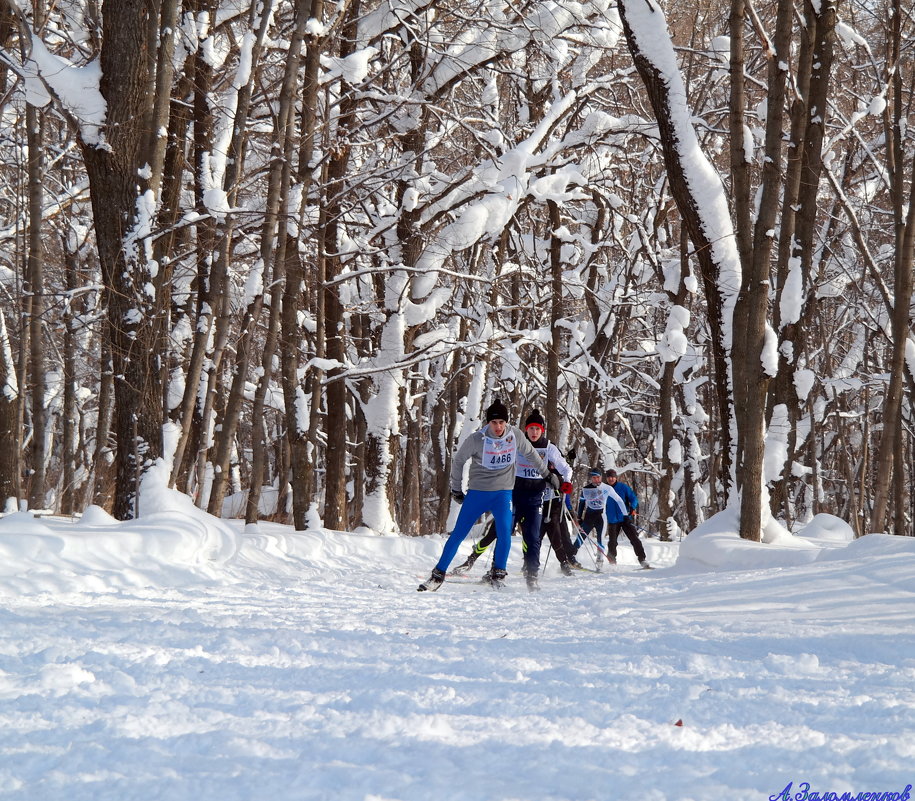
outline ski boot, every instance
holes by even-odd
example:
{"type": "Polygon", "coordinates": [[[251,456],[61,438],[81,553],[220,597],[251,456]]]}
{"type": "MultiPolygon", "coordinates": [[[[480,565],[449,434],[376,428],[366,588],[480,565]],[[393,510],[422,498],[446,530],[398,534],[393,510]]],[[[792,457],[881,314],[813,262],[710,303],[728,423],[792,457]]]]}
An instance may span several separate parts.
{"type": "Polygon", "coordinates": [[[418,586],[417,591],[437,591],[445,579],[445,574],[440,570],[436,568],[432,572],[430,578],[425,581],[418,586]]]}
{"type": "Polygon", "coordinates": [[[507,571],[493,568],[489,574],[489,581],[493,589],[503,589],[505,586],[505,579],[507,575],[507,571]]]}
{"type": "Polygon", "coordinates": [[[458,575],[462,575],[469,572],[480,555],[481,554],[474,549],[464,563],[453,568],[451,572],[458,575]]]}
{"type": "Polygon", "coordinates": [[[525,576],[527,587],[530,592],[534,592],[540,589],[537,573],[526,573],[525,576]]]}
{"type": "Polygon", "coordinates": [[[572,566],[570,562],[563,562],[560,564],[560,568],[564,576],[569,576],[573,575],[573,570],[572,566]]]}

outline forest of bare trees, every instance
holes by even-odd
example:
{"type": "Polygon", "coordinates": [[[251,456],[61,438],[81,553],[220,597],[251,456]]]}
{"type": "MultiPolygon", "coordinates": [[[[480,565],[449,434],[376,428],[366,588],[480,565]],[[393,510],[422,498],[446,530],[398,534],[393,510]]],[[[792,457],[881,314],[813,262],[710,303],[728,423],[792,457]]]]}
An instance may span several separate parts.
{"type": "Polygon", "coordinates": [[[914,494],[912,275],[915,250],[915,17],[901,0],[572,1],[411,0],[0,0],[0,487],[7,511],[24,507],[73,515],[96,503],[123,520],[141,512],[144,480],[166,481],[212,513],[338,529],[419,534],[444,531],[450,506],[447,479],[454,444],[498,393],[520,419],[535,405],[547,418],[549,436],[584,465],[617,466],[643,498],[644,517],[666,539],[686,532],[730,504],[740,510],[741,536],[758,540],[770,516],[789,526],[824,511],[847,519],[856,532],[912,533],[914,494]]]}

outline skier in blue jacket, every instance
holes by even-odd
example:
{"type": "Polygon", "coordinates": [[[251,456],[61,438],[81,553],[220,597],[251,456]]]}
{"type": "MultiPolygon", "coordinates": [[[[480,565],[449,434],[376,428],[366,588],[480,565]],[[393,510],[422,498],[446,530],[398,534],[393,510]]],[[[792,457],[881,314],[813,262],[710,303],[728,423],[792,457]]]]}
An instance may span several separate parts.
{"type": "Polygon", "coordinates": [[[486,426],[470,435],[461,445],[452,463],[451,476],[451,495],[461,507],[455,526],[445,545],[441,556],[429,579],[418,586],[418,591],[436,591],[444,581],[446,572],[460,545],[477,519],[487,512],[491,513],[495,521],[497,537],[490,582],[494,588],[503,588],[510,548],[513,517],[512,494],[515,482],[516,464],[522,458],[529,465],[532,473],[550,481],[558,488],[561,483],[558,476],[552,474],[531,443],[519,428],[508,425],[508,410],[498,397],[486,411],[486,426]],[[468,488],[466,495],[461,489],[464,463],[470,461],[468,488]]]}
{"type": "Polygon", "coordinates": [[[605,483],[609,489],[606,505],[608,544],[608,554],[612,562],[616,561],[618,535],[621,529],[629,539],[640,565],[644,568],[649,568],[644,549],[633,521],[638,514],[638,500],[636,494],[629,485],[618,481],[617,470],[609,469],[605,471],[605,483]]]}

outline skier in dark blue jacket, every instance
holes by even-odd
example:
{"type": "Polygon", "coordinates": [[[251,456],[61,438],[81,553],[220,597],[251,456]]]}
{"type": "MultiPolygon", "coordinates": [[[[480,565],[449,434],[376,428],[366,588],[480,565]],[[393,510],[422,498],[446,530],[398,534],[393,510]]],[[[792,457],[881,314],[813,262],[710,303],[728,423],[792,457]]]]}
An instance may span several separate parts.
{"type": "Polygon", "coordinates": [[[640,565],[644,568],[650,567],[647,561],[645,552],[633,520],[638,514],[638,500],[636,494],[629,485],[619,482],[616,470],[609,469],[604,472],[605,483],[609,489],[606,507],[608,546],[608,553],[612,561],[616,561],[618,535],[621,529],[626,535],[632,546],[640,565]]]}

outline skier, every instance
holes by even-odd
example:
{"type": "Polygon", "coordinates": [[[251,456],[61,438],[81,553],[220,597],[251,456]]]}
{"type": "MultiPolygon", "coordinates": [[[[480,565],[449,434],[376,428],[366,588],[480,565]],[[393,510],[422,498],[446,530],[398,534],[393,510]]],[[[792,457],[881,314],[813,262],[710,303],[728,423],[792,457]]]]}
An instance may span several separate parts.
{"type": "MultiPolygon", "coordinates": [[[[526,422],[527,435],[538,452],[562,477],[562,482],[559,486],[545,487],[543,495],[543,516],[540,539],[546,534],[560,563],[560,568],[565,575],[571,575],[573,567],[581,567],[575,558],[567,527],[564,525],[563,502],[571,512],[571,504],[569,497],[573,489],[571,482],[572,470],[556,446],[549,442],[545,434],[546,423],[536,408],[526,422]],[[556,496],[554,489],[558,489],[562,496],[556,496]]],[[[537,562],[539,570],[539,549],[538,547],[537,562]]]]}
{"type": "Polygon", "coordinates": [[[605,506],[608,526],[608,545],[607,550],[612,562],[616,560],[618,535],[621,529],[626,535],[632,545],[640,565],[644,568],[650,568],[644,549],[633,521],[638,514],[638,500],[636,494],[629,485],[618,481],[617,471],[609,468],[605,473],[605,483],[609,489],[607,502],[605,506]]]}
{"type": "Polygon", "coordinates": [[[581,525],[581,534],[577,537],[573,547],[573,554],[577,554],[586,537],[593,531],[597,532],[597,540],[598,546],[602,547],[602,537],[605,526],[605,508],[610,495],[607,485],[603,483],[601,469],[590,469],[588,482],[581,490],[577,512],[581,525]]]}
{"type": "MultiPolygon", "coordinates": [[[[512,503],[514,511],[513,526],[520,524],[522,532],[524,553],[524,573],[529,591],[539,590],[538,578],[540,566],[540,554],[542,535],[542,507],[546,492],[552,492],[531,460],[521,454],[516,463],[514,488],[512,494],[512,503]]],[[[545,422],[539,410],[535,409],[526,419],[524,425],[525,435],[540,457],[551,469],[554,476],[558,473],[562,480],[559,486],[560,493],[572,492],[572,486],[569,482],[572,472],[557,447],[544,437],[545,422]]],[[[491,524],[489,529],[474,547],[472,552],[465,562],[454,570],[455,573],[467,573],[478,558],[497,537],[491,524]]]]}
{"type": "Polygon", "coordinates": [[[520,457],[533,473],[560,486],[559,477],[552,474],[531,443],[517,427],[508,425],[508,410],[497,397],[494,402],[486,411],[486,426],[470,435],[460,446],[452,464],[451,475],[451,495],[461,507],[455,526],[445,545],[441,556],[429,579],[419,585],[418,591],[436,591],[444,581],[446,572],[460,545],[477,519],[486,512],[491,512],[495,522],[497,538],[493,569],[490,575],[490,582],[495,589],[503,587],[510,548],[513,512],[512,507],[512,493],[517,463],[520,457]],[[461,489],[463,466],[469,459],[470,465],[467,495],[461,489]]]}

